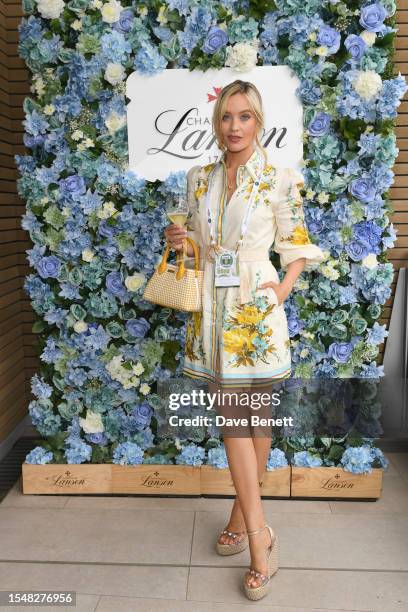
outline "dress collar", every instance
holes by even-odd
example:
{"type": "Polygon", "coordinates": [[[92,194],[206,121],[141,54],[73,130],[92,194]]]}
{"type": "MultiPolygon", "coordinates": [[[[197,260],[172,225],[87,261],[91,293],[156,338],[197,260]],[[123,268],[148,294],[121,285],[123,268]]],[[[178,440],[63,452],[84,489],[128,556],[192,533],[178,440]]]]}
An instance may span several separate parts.
{"type": "MultiPolygon", "coordinates": [[[[264,157],[258,146],[255,147],[254,151],[245,164],[238,165],[238,168],[246,168],[249,173],[254,180],[258,178],[264,164],[264,157]]],[[[221,156],[219,162],[225,166],[226,151],[224,151],[221,156]]]]}

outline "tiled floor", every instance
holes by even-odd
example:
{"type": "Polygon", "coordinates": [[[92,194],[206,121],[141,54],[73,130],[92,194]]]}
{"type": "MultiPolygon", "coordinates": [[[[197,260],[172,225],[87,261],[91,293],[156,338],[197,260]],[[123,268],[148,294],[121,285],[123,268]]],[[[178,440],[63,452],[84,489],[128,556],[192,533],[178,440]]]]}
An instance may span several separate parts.
{"type": "MultiPolygon", "coordinates": [[[[214,550],[214,538],[226,522],[233,500],[195,498],[179,499],[124,497],[50,496],[22,495],[19,480],[0,505],[0,590],[74,590],[77,594],[76,608],[47,607],[47,611],[70,609],[80,612],[116,612],[120,611],[155,612],[244,612],[256,606],[266,612],[305,612],[329,610],[377,611],[381,612],[408,611],[408,454],[385,453],[391,463],[384,476],[382,497],[375,502],[285,500],[264,500],[266,518],[280,535],[280,568],[274,579],[270,595],[258,602],[250,603],[242,593],[241,582],[249,561],[248,550],[232,557],[219,557],[214,550]]],[[[31,608],[14,606],[1,609],[26,612],[31,608]]]]}

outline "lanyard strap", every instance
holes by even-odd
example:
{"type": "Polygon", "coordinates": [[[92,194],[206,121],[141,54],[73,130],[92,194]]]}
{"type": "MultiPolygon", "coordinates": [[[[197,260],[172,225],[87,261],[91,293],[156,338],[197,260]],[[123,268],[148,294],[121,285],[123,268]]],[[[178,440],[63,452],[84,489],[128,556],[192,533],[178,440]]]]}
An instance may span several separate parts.
{"type": "MultiPolygon", "coordinates": [[[[241,246],[244,238],[248,230],[249,222],[253,207],[253,203],[258,192],[264,173],[264,167],[259,177],[257,177],[253,184],[248,204],[246,208],[244,217],[242,221],[240,237],[236,245],[235,252],[241,246]]],[[[210,200],[211,189],[217,165],[215,165],[210,174],[208,187],[206,197],[206,203],[207,221],[209,226],[210,238],[211,247],[218,248],[215,238],[214,231],[214,226],[211,209],[210,200]]],[[[217,236],[218,238],[218,231],[217,236]]]]}

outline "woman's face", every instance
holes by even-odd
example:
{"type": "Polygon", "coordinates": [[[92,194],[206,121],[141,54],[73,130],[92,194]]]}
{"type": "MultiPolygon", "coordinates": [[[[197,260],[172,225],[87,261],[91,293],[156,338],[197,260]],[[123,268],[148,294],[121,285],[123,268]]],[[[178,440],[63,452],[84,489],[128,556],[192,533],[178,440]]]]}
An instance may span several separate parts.
{"type": "Polygon", "coordinates": [[[237,93],[230,96],[227,102],[227,106],[221,119],[221,131],[224,145],[230,150],[236,152],[240,151],[251,146],[255,140],[256,134],[256,119],[245,94],[237,93]],[[231,136],[238,136],[236,139],[231,139],[231,136]]]}

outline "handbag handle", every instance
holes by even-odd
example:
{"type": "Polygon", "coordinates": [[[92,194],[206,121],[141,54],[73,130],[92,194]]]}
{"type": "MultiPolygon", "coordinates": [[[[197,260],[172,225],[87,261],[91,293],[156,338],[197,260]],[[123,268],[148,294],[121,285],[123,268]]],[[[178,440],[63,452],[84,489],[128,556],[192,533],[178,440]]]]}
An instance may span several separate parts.
{"type": "MultiPolygon", "coordinates": [[[[179,257],[177,252],[177,265],[178,267],[176,275],[176,279],[179,280],[184,276],[185,272],[184,257],[186,253],[186,246],[188,241],[192,245],[194,253],[195,265],[195,275],[198,276],[199,268],[199,255],[198,248],[194,240],[187,235],[186,241],[183,245],[183,250],[179,257]]],[[[171,247],[170,243],[167,243],[164,251],[162,259],[158,267],[158,273],[161,274],[166,271],[167,261],[171,247]]]]}

